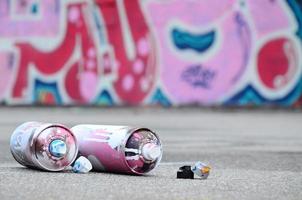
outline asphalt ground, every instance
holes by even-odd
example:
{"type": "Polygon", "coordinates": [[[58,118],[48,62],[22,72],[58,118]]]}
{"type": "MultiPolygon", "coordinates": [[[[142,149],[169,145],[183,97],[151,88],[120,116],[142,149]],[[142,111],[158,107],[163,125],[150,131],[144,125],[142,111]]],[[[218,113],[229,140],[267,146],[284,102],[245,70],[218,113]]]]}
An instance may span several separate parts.
{"type": "Polygon", "coordinates": [[[244,110],[217,110],[194,108],[169,109],[155,108],[89,108],[64,108],[0,107],[0,199],[66,199],[186,199],[195,199],[202,200],[221,199],[225,200],[244,199],[302,199],[302,111],[244,110]],[[97,124],[113,124],[149,127],[158,133],[163,143],[164,152],[162,161],[158,168],[144,176],[135,176],[107,173],[92,172],[85,174],[76,174],[68,171],[55,173],[31,170],[21,166],[12,157],[9,148],[9,138],[16,126],[24,122],[32,121],[57,122],[71,126],[82,123],[97,124]],[[180,166],[193,164],[197,161],[201,161],[209,164],[212,168],[210,175],[206,180],[195,178],[194,180],[176,179],[176,172],[180,166]]]}

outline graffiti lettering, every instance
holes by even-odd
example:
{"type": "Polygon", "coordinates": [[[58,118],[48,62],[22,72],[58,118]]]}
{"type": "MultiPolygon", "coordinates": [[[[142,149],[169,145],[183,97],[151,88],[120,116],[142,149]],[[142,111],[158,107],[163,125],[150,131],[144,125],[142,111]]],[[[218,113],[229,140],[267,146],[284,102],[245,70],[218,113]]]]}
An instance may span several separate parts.
{"type": "Polygon", "coordinates": [[[302,33],[302,15],[300,7],[295,0],[247,0],[243,1],[235,0],[224,1],[218,0],[205,1],[197,0],[192,1],[176,0],[162,1],[150,0],[146,1],[136,0],[79,0],[75,1],[65,0],[6,0],[0,2],[0,103],[11,104],[40,104],[65,105],[84,104],[107,105],[140,105],[151,104],[174,105],[196,103],[207,104],[278,104],[292,106],[301,105],[302,91],[302,49],[301,45],[302,33]]]}
{"type": "Polygon", "coordinates": [[[202,66],[198,65],[196,66],[192,66],[187,69],[183,72],[181,76],[183,80],[190,84],[194,87],[201,87],[209,89],[211,88],[210,84],[213,80],[215,76],[215,72],[208,69],[204,69],[202,66]]]}

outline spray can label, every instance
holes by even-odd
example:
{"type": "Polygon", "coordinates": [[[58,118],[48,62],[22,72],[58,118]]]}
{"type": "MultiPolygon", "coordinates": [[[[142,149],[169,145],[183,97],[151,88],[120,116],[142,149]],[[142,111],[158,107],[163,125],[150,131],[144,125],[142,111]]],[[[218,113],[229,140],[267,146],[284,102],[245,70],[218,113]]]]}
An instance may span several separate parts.
{"type": "Polygon", "coordinates": [[[15,159],[21,164],[25,166],[34,166],[33,162],[31,160],[31,155],[29,145],[30,145],[33,134],[36,129],[36,127],[42,124],[38,122],[26,122],[17,127],[11,137],[10,146],[11,151],[15,159]]]}
{"type": "Polygon", "coordinates": [[[134,128],[126,126],[96,125],[91,125],[77,125],[71,129],[76,136],[79,143],[79,153],[84,156],[87,157],[92,164],[94,170],[126,173],[143,174],[153,169],[160,160],[162,152],[159,138],[151,130],[144,128],[134,128]]]}
{"type": "Polygon", "coordinates": [[[73,134],[69,129],[62,125],[58,124],[53,124],[37,122],[26,122],[16,128],[11,137],[10,146],[12,154],[16,161],[25,166],[30,167],[38,168],[50,171],[58,171],[62,170],[73,162],[77,155],[78,151],[78,147],[76,139],[73,134]]]}

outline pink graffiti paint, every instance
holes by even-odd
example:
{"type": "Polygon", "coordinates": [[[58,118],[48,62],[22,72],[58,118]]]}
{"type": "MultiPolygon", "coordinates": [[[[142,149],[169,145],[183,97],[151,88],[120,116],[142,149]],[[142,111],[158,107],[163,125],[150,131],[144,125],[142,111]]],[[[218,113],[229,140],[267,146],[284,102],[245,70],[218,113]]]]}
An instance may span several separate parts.
{"type": "Polygon", "coordinates": [[[152,1],[146,5],[148,13],[152,16],[152,21],[158,28],[162,28],[169,23],[174,20],[178,20],[186,24],[199,27],[206,26],[217,21],[217,19],[224,15],[227,12],[229,12],[236,2],[236,0],[220,1],[222,0],[210,0],[212,1],[204,0],[190,0],[186,1],[180,0],[170,0],[168,1],[152,1]]]}
{"type": "Polygon", "coordinates": [[[246,3],[252,18],[252,21],[254,25],[256,33],[260,37],[270,34],[274,32],[282,30],[286,30],[290,27],[292,27],[288,13],[284,8],[288,5],[285,5],[286,2],[282,0],[245,0],[246,3]]]}
{"type": "Polygon", "coordinates": [[[39,1],[25,0],[23,1],[0,1],[0,27],[2,27],[0,30],[0,37],[4,38],[23,37],[31,37],[38,36],[49,37],[53,37],[57,35],[59,31],[61,7],[60,1],[56,0],[47,0],[39,1]],[[36,9],[36,11],[32,10],[36,9]]]}
{"type": "Polygon", "coordinates": [[[0,100],[1,100],[5,97],[6,93],[10,88],[11,85],[13,81],[13,75],[14,59],[15,61],[14,54],[11,52],[0,52],[0,100]]]}
{"type": "Polygon", "coordinates": [[[212,103],[217,101],[235,86],[238,80],[245,70],[249,52],[251,47],[244,43],[251,44],[251,39],[248,32],[248,28],[247,24],[242,24],[245,20],[244,16],[239,12],[231,12],[232,5],[234,1],[225,2],[217,1],[190,1],[192,5],[188,7],[189,2],[185,1],[174,0],[167,3],[150,3],[149,12],[153,21],[158,22],[156,32],[160,42],[161,56],[161,79],[167,92],[175,102],[182,103],[193,103],[197,102],[206,103],[212,103]],[[170,31],[169,27],[173,26],[182,28],[189,27],[195,28],[197,27],[209,26],[216,21],[217,26],[212,25],[212,30],[219,31],[221,43],[214,55],[204,60],[200,54],[200,61],[197,57],[194,62],[189,55],[185,57],[181,56],[185,51],[176,49],[168,37],[170,31]],[[205,79],[198,85],[194,85],[190,83],[195,81],[193,79],[205,79]],[[177,26],[170,23],[176,20],[178,21],[177,26]],[[208,23],[202,19],[210,20],[208,23]],[[157,13],[167,13],[160,15],[157,13]],[[186,80],[183,80],[184,75],[186,80]]]}
{"type": "MultiPolygon", "coordinates": [[[[158,86],[172,104],[201,103],[215,104],[235,93],[238,87],[243,88],[247,85],[270,89],[269,93],[259,90],[264,97],[275,99],[274,93],[288,95],[301,73],[301,49],[298,45],[299,38],[294,33],[299,29],[293,12],[286,1],[278,0],[249,0],[243,1],[231,0],[227,1],[215,0],[168,0],[164,1],[114,0],[93,0],[97,9],[92,11],[88,1],[76,2],[71,1],[47,0],[43,1],[27,0],[18,1],[8,0],[0,2],[0,31],[1,49],[14,48],[14,53],[0,53],[0,100],[27,103],[31,103],[35,93],[32,83],[37,79],[43,82],[53,81],[57,86],[57,94],[61,97],[64,104],[92,104],[103,88],[100,79],[105,77],[114,102],[136,105],[150,101],[154,88],[158,86]],[[215,39],[209,49],[200,53],[186,47],[182,48],[173,43],[171,32],[175,27],[186,35],[203,35],[211,31],[215,32],[215,39]],[[44,49],[43,42],[55,37],[60,39],[60,43],[44,49]],[[278,62],[273,68],[271,62],[278,62]],[[99,20],[100,27],[95,26],[99,20]],[[31,69],[39,73],[32,73],[31,69]]],[[[54,104],[56,99],[51,92],[39,94],[43,104],[54,104]]]]}
{"type": "Polygon", "coordinates": [[[147,128],[133,128],[125,126],[90,125],[77,125],[71,129],[76,136],[79,143],[79,154],[88,158],[92,165],[94,170],[133,174],[144,174],[154,169],[158,164],[162,156],[161,142],[156,134],[147,128]]]}
{"type": "Polygon", "coordinates": [[[123,1],[123,8],[126,13],[126,18],[121,18],[121,14],[118,8],[118,1],[114,0],[95,0],[103,16],[108,34],[109,43],[114,47],[114,51],[116,62],[119,63],[118,74],[117,80],[113,83],[115,90],[118,95],[125,103],[136,104],[140,103],[151,90],[155,82],[156,65],[155,64],[156,59],[155,44],[153,36],[147,23],[139,0],[123,1]],[[134,59],[128,58],[127,53],[128,49],[124,44],[125,40],[125,31],[122,26],[122,23],[127,23],[129,26],[132,41],[128,41],[135,47],[135,55],[134,59]],[[150,75],[153,75],[144,89],[140,86],[140,81],[150,75]],[[141,72],[137,74],[137,70],[141,72]],[[136,61],[139,60],[139,65],[136,61]]]}
{"type": "Polygon", "coordinates": [[[35,1],[33,0],[20,0],[22,1],[18,1],[12,2],[14,6],[14,10],[16,11],[16,14],[26,15],[31,12],[31,8],[35,3],[35,1]]]}
{"type": "Polygon", "coordinates": [[[95,92],[97,88],[96,88],[98,85],[98,78],[96,74],[92,72],[86,71],[88,72],[82,72],[80,75],[80,92],[85,100],[85,102],[89,102],[91,100],[95,97],[95,92]]]}

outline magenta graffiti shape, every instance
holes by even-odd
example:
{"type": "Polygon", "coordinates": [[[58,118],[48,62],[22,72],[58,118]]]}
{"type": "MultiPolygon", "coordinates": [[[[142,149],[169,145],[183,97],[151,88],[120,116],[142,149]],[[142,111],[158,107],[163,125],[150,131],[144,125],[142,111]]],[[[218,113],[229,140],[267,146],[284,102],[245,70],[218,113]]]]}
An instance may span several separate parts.
{"type": "Polygon", "coordinates": [[[258,54],[258,61],[257,59],[258,66],[258,70],[259,76],[263,84],[270,89],[276,90],[284,87],[291,81],[298,70],[298,58],[297,51],[294,46],[293,41],[286,38],[277,38],[266,43],[260,50],[258,54]]]}
{"type": "Polygon", "coordinates": [[[0,1],[0,27],[6,27],[0,29],[0,37],[10,38],[13,37],[21,37],[36,36],[51,37],[55,36],[59,30],[60,20],[59,22],[61,9],[60,6],[61,5],[59,0],[48,0],[38,1],[34,4],[33,0],[25,0],[23,1],[0,1]]]}
{"type": "Polygon", "coordinates": [[[110,67],[114,70],[114,65],[118,66],[117,69],[117,79],[113,83],[115,91],[121,100],[125,103],[135,105],[141,103],[153,88],[156,82],[157,64],[156,66],[157,58],[157,50],[154,37],[150,27],[145,18],[145,14],[142,8],[143,1],[137,0],[126,0],[122,1],[114,0],[95,0],[96,3],[104,19],[106,29],[108,37],[108,41],[114,50],[114,59],[110,61],[108,60],[104,63],[108,72],[110,67]],[[126,46],[126,41],[133,46],[134,56],[130,57],[126,54],[131,50],[126,46]],[[126,33],[125,26],[122,24],[128,24],[130,36],[132,39],[127,41],[125,37],[126,33]],[[123,17],[121,9],[124,9],[126,17],[123,17]],[[145,83],[142,86],[141,83],[145,83]]]}
{"type": "Polygon", "coordinates": [[[12,91],[12,96],[17,99],[22,99],[31,92],[29,87],[30,80],[34,77],[31,77],[29,72],[31,64],[34,64],[36,70],[44,74],[44,77],[55,76],[59,78],[58,73],[62,72],[64,67],[68,67],[67,72],[63,72],[63,87],[70,99],[80,103],[83,103],[91,101],[96,93],[97,85],[99,78],[99,71],[97,66],[96,49],[92,35],[90,32],[90,26],[84,19],[84,12],[88,9],[87,5],[83,3],[84,4],[72,4],[67,7],[67,12],[68,16],[72,16],[66,23],[66,32],[61,44],[48,51],[44,51],[34,46],[27,42],[16,43],[17,48],[19,49],[20,55],[15,82],[12,91]],[[76,48],[81,55],[81,56],[69,64],[68,63],[73,55],[76,48]],[[76,21],[70,20],[75,16],[79,19],[76,21]]]}

